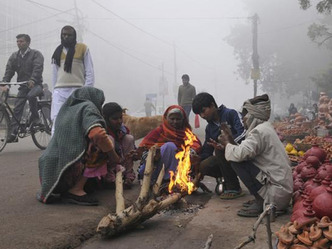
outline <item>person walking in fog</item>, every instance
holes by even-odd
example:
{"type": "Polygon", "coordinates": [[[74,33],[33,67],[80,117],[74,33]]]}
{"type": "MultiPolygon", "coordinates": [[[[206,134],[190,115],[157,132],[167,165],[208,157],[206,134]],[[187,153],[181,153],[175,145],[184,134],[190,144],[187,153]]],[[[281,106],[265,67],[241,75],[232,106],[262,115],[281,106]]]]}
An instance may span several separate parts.
{"type": "Polygon", "coordinates": [[[185,74],[182,77],[182,79],[183,85],[180,85],[178,91],[178,105],[180,105],[184,110],[187,116],[187,117],[189,121],[189,117],[192,107],[192,102],[194,98],[196,95],[196,90],[194,86],[189,83],[190,80],[189,75],[185,74]]]}
{"type": "Polygon", "coordinates": [[[294,104],[295,103],[291,103],[288,109],[289,115],[290,116],[296,114],[298,111],[294,104]]]}
{"type": "MultiPolygon", "coordinates": [[[[52,65],[53,73],[52,77],[53,91],[53,98],[51,110],[51,118],[54,123],[61,107],[70,95],[77,89],[83,86],[94,86],[94,72],[92,60],[88,47],[82,43],[77,43],[76,38],[76,30],[71,26],[64,26],[61,31],[61,43],[54,52],[52,58],[52,65]]],[[[54,132],[54,125],[52,128],[52,135],[54,132]]]]}
{"type": "Polygon", "coordinates": [[[150,117],[152,112],[152,110],[153,108],[156,112],[156,108],[155,107],[149,98],[147,97],[145,102],[144,105],[145,109],[146,117],[150,117]]]}
{"type": "Polygon", "coordinates": [[[37,50],[29,48],[31,40],[30,36],[26,34],[18,34],[16,38],[17,45],[19,50],[12,54],[7,62],[5,74],[3,78],[3,82],[9,82],[17,72],[17,82],[28,81],[27,85],[21,85],[18,90],[17,100],[15,101],[14,114],[16,118],[12,118],[10,126],[11,128],[11,133],[7,140],[8,143],[17,141],[18,125],[16,120],[20,121],[23,113],[25,104],[28,99],[31,112],[30,124],[37,125],[40,123],[37,107],[37,101],[36,97],[42,94],[42,84],[43,80],[42,75],[43,72],[44,56],[37,50]]]}

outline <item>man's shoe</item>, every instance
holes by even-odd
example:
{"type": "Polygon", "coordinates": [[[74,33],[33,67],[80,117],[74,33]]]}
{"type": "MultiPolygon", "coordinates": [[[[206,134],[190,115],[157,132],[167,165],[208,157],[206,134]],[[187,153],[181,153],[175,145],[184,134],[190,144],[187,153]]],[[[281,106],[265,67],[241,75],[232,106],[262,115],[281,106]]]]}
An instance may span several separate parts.
{"type": "Polygon", "coordinates": [[[40,119],[36,119],[38,120],[34,120],[33,123],[32,121],[29,127],[30,131],[34,131],[37,130],[42,127],[43,124],[41,123],[40,119]]]}
{"type": "Polygon", "coordinates": [[[258,217],[263,211],[263,205],[256,202],[254,202],[254,203],[247,207],[245,207],[241,209],[237,212],[237,215],[243,217],[258,217]]]}
{"type": "Polygon", "coordinates": [[[7,137],[7,143],[11,143],[18,142],[18,138],[16,134],[11,134],[11,135],[7,137]]]}
{"type": "Polygon", "coordinates": [[[220,196],[221,199],[227,200],[234,199],[244,196],[245,194],[242,190],[242,189],[238,190],[225,190],[220,196]]]}

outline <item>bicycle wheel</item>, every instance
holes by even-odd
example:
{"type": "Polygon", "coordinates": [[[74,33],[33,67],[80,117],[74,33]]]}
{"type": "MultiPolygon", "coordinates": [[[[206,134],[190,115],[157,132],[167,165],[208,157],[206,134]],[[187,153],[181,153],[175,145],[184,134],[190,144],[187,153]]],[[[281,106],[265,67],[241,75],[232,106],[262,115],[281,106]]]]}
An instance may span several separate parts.
{"type": "Polygon", "coordinates": [[[0,110],[0,152],[3,150],[6,145],[7,141],[8,134],[9,128],[9,118],[8,114],[5,110],[1,109],[0,110]]]}
{"type": "Polygon", "coordinates": [[[42,150],[46,149],[46,148],[48,144],[51,139],[51,135],[52,123],[50,117],[50,106],[48,105],[44,105],[38,110],[40,121],[42,122],[37,126],[32,128],[31,134],[32,138],[33,141],[36,146],[42,150]]]}

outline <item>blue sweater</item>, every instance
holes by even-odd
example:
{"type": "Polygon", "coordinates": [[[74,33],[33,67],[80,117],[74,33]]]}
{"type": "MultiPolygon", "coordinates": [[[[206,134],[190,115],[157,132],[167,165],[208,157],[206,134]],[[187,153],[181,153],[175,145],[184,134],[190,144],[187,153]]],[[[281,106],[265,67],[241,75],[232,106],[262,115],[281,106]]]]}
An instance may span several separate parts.
{"type": "MultiPolygon", "coordinates": [[[[218,113],[220,118],[220,122],[222,123],[226,123],[230,128],[235,142],[239,143],[244,139],[245,135],[245,130],[240,115],[236,110],[227,108],[223,105],[221,105],[218,109],[218,113]]],[[[205,141],[203,145],[201,156],[202,160],[206,159],[208,157],[213,155],[214,150],[213,146],[208,145],[207,143],[212,137],[212,139],[217,141],[217,139],[220,134],[220,124],[210,121],[206,127],[205,132],[205,141]]]]}

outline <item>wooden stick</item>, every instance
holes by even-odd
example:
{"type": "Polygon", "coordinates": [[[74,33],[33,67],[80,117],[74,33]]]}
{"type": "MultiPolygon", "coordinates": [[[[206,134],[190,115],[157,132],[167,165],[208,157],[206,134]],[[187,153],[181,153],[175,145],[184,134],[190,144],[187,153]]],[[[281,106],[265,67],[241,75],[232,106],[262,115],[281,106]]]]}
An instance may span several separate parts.
{"type": "Polygon", "coordinates": [[[270,211],[266,216],[266,225],[265,223],[266,227],[268,240],[267,242],[269,247],[269,249],[273,249],[272,244],[272,234],[270,220],[271,222],[271,214],[273,211],[273,206],[271,210],[270,209],[271,213],[270,211]]]}
{"type": "Polygon", "coordinates": [[[198,189],[200,180],[201,176],[201,173],[198,173],[195,177],[192,182],[193,182],[193,183],[198,189]]]}
{"type": "Polygon", "coordinates": [[[138,199],[136,200],[136,204],[138,208],[141,208],[144,203],[147,199],[149,194],[151,178],[153,170],[154,157],[156,153],[156,146],[154,146],[149,149],[148,156],[147,156],[145,168],[143,180],[140,193],[138,199]]]}
{"type": "Polygon", "coordinates": [[[212,244],[213,234],[210,234],[208,237],[208,238],[203,249],[209,249],[210,248],[212,244]]]}
{"type": "Polygon", "coordinates": [[[116,213],[118,214],[122,212],[125,208],[125,203],[123,195],[123,175],[121,170],[119,170],[116,174],[116,189],[115,193],[116,201],[116,213]]]}
{"type": "MultiPolygon", "coordinates": [[[[268,204],[265,209],[260,215],[254,224],[252,229],[252,233],[248,236],[247,240],[243,242],[238,246],[233,249],[239,249],[243,247],[249,243],[251,242],[255,242],[256,236],[256,234],[257,230],[263,219],[266,215],[270,215],[270,211],[272,210],[273,206],[272,204],[268,204]]],[[[271,245],[272,247],[272,244],[271,245]]]]}
{"type": "Polygon", "coordinates": [[[180,193],[174,193],[170,195],[165,199],[160,202],[160,210],[161,210],[170,205],[176,202],[181,198],[182,198],[182,194],[180,193]]]}
{"type": "MultiPolygon", "coordinates": [[[[102,218],[97,227],[97,233],[101,234],[104,237],[109,237],[122,232],[133,228],[155,215],[155,214],[181,199],[187,193],[176,193],[169,195],[163,200],[153,199],[153,195],[149,195],[150,191],[150,183],[153,170],[153,165],[156,147],[152,147],[149,152],[144,173],[143,183],[141,189],[139,197],[134,204],[125,209],[124,204],[120,205],[123,198],[122,176],[120,180],[120,174],[117,173],[117,178],[116,187],[120,189],[116,194],[118,199],[117,204],[116,214],[109,214],[102,218]]],[[[159,192],[159,188],[164,175],[164,166],[159,175],[157,182],[154,187],[155,194],[159,192]]]]}

